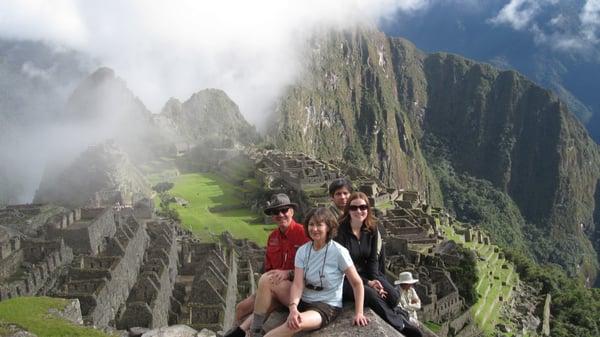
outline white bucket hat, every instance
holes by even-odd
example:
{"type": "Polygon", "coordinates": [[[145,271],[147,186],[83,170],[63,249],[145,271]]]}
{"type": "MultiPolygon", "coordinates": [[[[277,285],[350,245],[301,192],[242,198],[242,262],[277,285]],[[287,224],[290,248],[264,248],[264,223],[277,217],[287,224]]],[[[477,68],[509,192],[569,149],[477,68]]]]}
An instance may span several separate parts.
{"type": "Polygon", "coordinates": [[[411,273],[409,272],[401,272],[398,277],[398,278],[394,283],[395,285],[404,284],[414,284],[418,282],[418,279],[413,279],[413,277],[411,273]]]}

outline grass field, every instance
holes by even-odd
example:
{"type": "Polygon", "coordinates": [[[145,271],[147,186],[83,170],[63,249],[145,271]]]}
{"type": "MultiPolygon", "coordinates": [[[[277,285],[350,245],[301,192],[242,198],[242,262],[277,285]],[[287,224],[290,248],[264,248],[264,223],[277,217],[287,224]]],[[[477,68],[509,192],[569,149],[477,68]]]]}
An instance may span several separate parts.
{"type": "Polygon", "coordinates": [[[483,260],[478,260],[477,265],[479,280],[477,287],[477,291],[479,295],[478,301],[470,308],[479,327],[488,336],[492,335],[496,324],[501,323],[509,325],[511,323],[502,321],[500,315],[500,309],[503,304],[499,297],[505,302],[510,300],[513,286],[518,282],[518,276],[512,264],[499,256],[499,253],[494,251],[497,246],[493,245],[486,245],[473,242],[464,242],[462,236],[457,235],[451,227],[444,227],[444,231],[447,238],[462,243],[466,247],[476,251],[483,260]],[[505,263],[508,268],[506,269],[501,268],[505,263]]]}
{"type": "MultiPolygon", "coordinates": [[[[40,337],[104,337],[111,336],[90,328],[76,325],[65,320],[60,319],[48,314],[48,310],[52,308],[62,310],[68,304],[68,300],[59,298],[39,297],[20,297],[0,302],[0,326],[5,323],[15,324],[35,334],[40,337]]],[[[0,334],[7,333],[0,328],[0,334]]]]}
{"type": "Polygon", "coordinates": [[[174,204],[170,205],[179,212],[183,226],[190,229],[199,236],[200,240],[211,241],[211,233],[218,234],[228,230],[236,238],[246,238],[264,246],[269,231],[274,228],[274,225],[251,224],[258,215],[245,208],[234,209],[220,212],[211,212],[210,208],[217,206],[241,205],[243,195],[241,187],[235,186],[220,175],[209,173],[181,174],[173,179],[174,187],[170,192],[174,196],[187,200],[189,204],[185,207],[174,204]]]}

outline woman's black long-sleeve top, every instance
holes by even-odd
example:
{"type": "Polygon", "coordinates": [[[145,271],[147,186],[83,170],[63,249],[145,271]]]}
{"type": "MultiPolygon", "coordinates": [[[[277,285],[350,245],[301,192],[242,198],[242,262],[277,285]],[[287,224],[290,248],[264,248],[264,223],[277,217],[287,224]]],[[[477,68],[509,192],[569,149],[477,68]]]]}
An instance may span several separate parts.
{"type": "Polygon", "coordinates": [[[361,234],[360,241],[354,234],[353,235],[349,220],[340,224],[337,236],[335,240],[346,248],[347,248],[359,275],[365,285],[370,280],[376,279],[378,275],[377,235],[379,235],[376,229],[372,232],[367,229],[364,224],[361,228],[361,234]]]}

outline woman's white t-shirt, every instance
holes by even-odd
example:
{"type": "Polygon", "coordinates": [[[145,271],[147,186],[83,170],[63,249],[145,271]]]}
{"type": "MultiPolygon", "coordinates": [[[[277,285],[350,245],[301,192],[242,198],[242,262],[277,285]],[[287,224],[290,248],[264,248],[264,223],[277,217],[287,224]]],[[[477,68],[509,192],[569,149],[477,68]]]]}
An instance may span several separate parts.
{"type": "Polygon", "coordinates": [[[302,300],[306,302],[323,302],[335,307],[342,307],[342,300],[344,273],[349,267],[353,266],[353,262],[347,249],[335,241],[331,240],[325,246],[318,250],[314,250],[312,241],[301,246],[297,251],[295,259],[295,267],[303,269],[304,273],[305,283],[318,287],[324,287],[319,291],[304,287],[302,295],[302,300]]]}

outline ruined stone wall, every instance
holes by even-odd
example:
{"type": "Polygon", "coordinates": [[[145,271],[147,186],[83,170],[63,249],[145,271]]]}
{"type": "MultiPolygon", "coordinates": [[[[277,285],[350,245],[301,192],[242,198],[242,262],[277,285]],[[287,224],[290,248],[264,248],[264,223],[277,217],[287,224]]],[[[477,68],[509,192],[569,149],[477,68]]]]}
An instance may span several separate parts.
{"type": "Polygon", "coordinates": [[[150,244],[145,253],[145,260],[141,267],[139,276],[127,300],[126,306],[122,311],[117,323],[118,329],[124,329],[135,326],[154,328],[168,325],[169,321],[171,302],[177,300],[172,297],[173,290],[178,271],[177,267],[178,251],[176,234],[174,226],[167,222],[152,222],[147,223],[147,229],[150,240],[150,244]]]}
{"type": "Polygon", "coordinates": [[[437,313],[439,321],[445,321],[451,319],[455,317],[460,313],[462,306],[462,302],[459,297],[458,292],[453,292],[441,298],[438,298],[436,305],[437,313]]]}
{"type": "MultiPolygon", "coordinates": [[[[105,248],[106,242],[105,238],[112,237],[116,231],[116,227],[114,217],[115,216],[112,208],[107,208],[99,214],[92,222],[88,227],[88,231],[90,246],[90,250],[93,255],[97,254],[105,248]]],[[[83,212],[87,210],[82,210],[82,218],[83,216],[83,212]]]]}
{"type": "Polygon", "coordinates": [[[470,311],[471,310],[468,310],[464,312],[459,316],[450,322],[449,325],[453,330],[453,331],[457,332],[463,329],[466,325],[470,324],[473,320],[473,317],[470,311]]]}
{"type": "Polygon", "coordinates": [[[44,286],[47,283],[58,277],[58,272],[72,261],[73,257],[72,250],[64,245],[63,241],[58,242],[24,239],[20,250],[23,255],[23,259],[29,263],[25,266],[21,265],[19,274],[15,275],[11,275],[10,281],[0,285],[0,300],[21,296],[29,296],[36,295],[44,286]]]}
{"type": "Polygon", "coordinates": [[[233,325],[235,321],[235,307],[237,302],[238,296],[238,290],[237,286],[238,282],[238,259],[237,255],[233,249],[229,249],[229,264],[230,268],[229,272],[227,276],[227,286],[225,300],[225,307],[226,307],[223,319],[223,330],[226,331],[230,329],[233,325]]]}
{"type": "Polygon", "coordinates": [[[75,254],[87,254],[96,255],[105,248],[108,238],[113,237],[116,231],[113,208],[86,208],[79,211],[64,214],[50,223],[47,229],[47,234],[48,238],[53,239],[63,238],[66,244],[72,248],[75,254]],[[77,220],[80,213],[80,218],[77,222],[77,220]]]}
{"type": "MultiPolygon", "coordinates": [[[[127,221],[128,227],[133,234],[126,246],[122,257],[111,272],[112,278],[106,282],[97,294],[97,304],[90,316],[95,325],[104,326],[108,325],[114,318],[117,311],[120,306],[127,299],[130,290],[136,281],[139,267],[143,260],[143,253],[148,244],[148,235],[142,225],[132,226],[132,221],[127,221]]],[[[121,238],[120,242],[124,242],[123,238],[121,238]]],[[[118,240],[118,238],[114,238],[111,240],[118,240]]],[[[122,232],[125,234],[126,230],[122,232]]]]}
{"type": "Polygon", "coordinates": [[[441,270],[432,270],[431,277],[432,281],[436,283],[437,292],[437,296],[441,298],[449,294],[457,292],[457,288],[451,280],[450,276],[445,272],[441,270]]]}
{"type": "Polygon", "coordinates": [[[205,243],[190,241],[192,242],[185,242],[182,246],[182,267],[180,273],[182,275],[194,275],[196,271],[196,267],[199,262],[204,260],[208,254],[214,254],[215,250],[219,249],[217,243],[205,243]]]}
{"type": "MultiPolygon", "coordinates": [[[[12,249],[16,246],[11,244],[11,242],[7,242],[0,247],[0,280],[7,279],[18,271],[21,265],[24,260],[24,255],[22,249],[12,249]]],[[[16,238],[11,240],[20,240],[16,238]]]]}
{"type": "Polygon", "coordinates": [[[132,216],[125,219],[120,219],[118,223],[119,227],[114,237],[110,238],[106,251],[101,252],[101,256],[83,256],[79,258],[69,273],[69,280],[63,287],[62,291],[57,294],[62,297],[80,299],[82,312],[87,323],[99,326],[106,326],[111,324],[119,308],[126,300],[132,287],[135,283],[145,250],[148,245],[148,235],[143,224],[138,224],[132,216]],[[103,276],[107,270],[110,274],[110,278],[103,276]]]}
{"type": "MultiPolygon", "coordinates": [[[[183,317],[183,322],[197,329],[207,328],[217,330],[226,329],[232,325],[234,321],[235,306],[240,298],[237,285],[241,274],[250,277],[253,266],[246,260],[246,267],[238,268],[239,261],[234,242],[230,237],[222,237],[223,245],[210,246],[196,242],[185,242],[182,251],[190,252],[211,249],[205,253],[202,262],[195,261],[195,273],[188,302],[186,306],[187,310],[186,317],[183,317]],[[186,244],[192,247],[185,248],[186,244]]],[[[191,268],[191,264],[185,268],[191,268]]]]}

